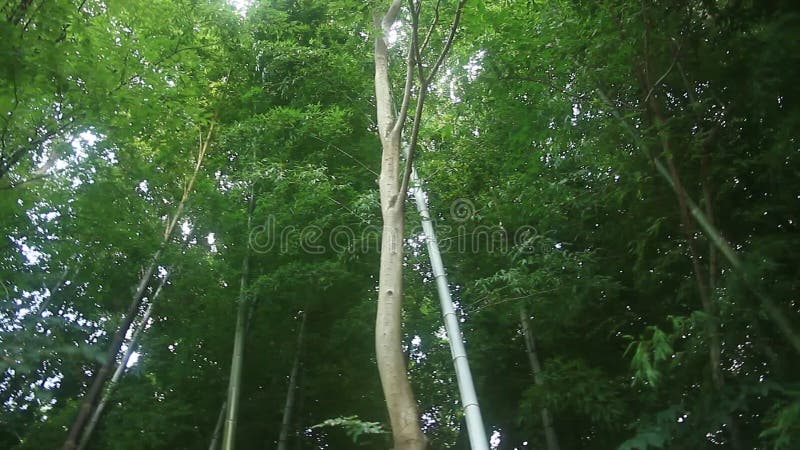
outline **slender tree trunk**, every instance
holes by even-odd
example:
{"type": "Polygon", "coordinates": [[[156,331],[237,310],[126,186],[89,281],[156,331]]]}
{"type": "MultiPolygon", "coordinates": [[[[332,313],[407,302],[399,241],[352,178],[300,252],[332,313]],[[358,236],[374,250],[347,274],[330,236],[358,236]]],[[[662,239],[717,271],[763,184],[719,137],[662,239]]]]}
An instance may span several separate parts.
{"type": "Polygon", "coordinates": [[[221,406],[217,421],[213,432],[211,441],[209,446],[209,450],[215,450],[217,449],[225,417],[227,401],[224,401],[221,406]]]}
{"type": "Polygon", "coordinates": [[[238,418],[238,413],[239,399],[241,387],[241,371],[243,363],[243,358],[245,334],[245,325],[248,307],[246,291],[246,282],[248,271],[248,256],[245,256],[240,284],[240,292],[237,310],[237,316],[234,340],[234,346],[232,352],[232,359],[227,398],[227,412],[224,427],[224,431],[222,447],[223,450],[234,450],[235,446],[235,435],[238,418]]]}
{"type": "MultiPolygon", "coordinates": [[[[796,352],[800,354],[800,337],[786,315],[774,300],[760,290],[742,270],[741,263],[737,253],[728,243],[713,223],[713,217],[701,210],[683,188],[679,179],[672,175],[657,158],[650,155],[657,170],[667,181],[711,243],[730,264],[734,268],[733,273],[741,278],[745,285],[760,301],[768,317],[777,327],[796,352]]],[[[650,80],[648,33],[652,25],[646,13],[646,2],[642,1],[642,17],[644,21],[644,67],[640,69],[639,77],[641,85],[647,88],[645,98],[649,113],[656,115],[656,124],[662,144],[666,134],[664,117],[652,109],[654,104],[660,111],[660,107],[652,96],[657,87],[650,80]]],[[[640,149],[645,151],[646,146],[642,144],[635,130],[629,125],[604,94],[598,88],[598,94],[610,106],[615,117],[624,124],[640,149]]],[[[693,99],[690,86],[686,83],[688,98],[693,99]]],[[[686,78],[676,60],[685,83],[686,78]]]]}
{"type": "MultiPolygon", "coordinates": [[[[541,386],[543,382],[540,375],[541,367],[536,348],[534,334],[530,325],[529,315],[525,306],[521,305],[519,311],[521,324],[523,332],[526,347],[526,351],[533,376],[535,384],[541,386]]],[[[546,441],[548,450],[560,450],[559,443],[550,412],[546,407],[542,407],[540,411],[546,441]]]]}
{"type": "Polygon", "coordinates": [[[376,358],[392,430],[395,450],[424,450],[426,442],[420,427],[417,405],[408,377],[402,346],[402,297],[404,221],[404,193],[400,194],[400,180],[401,126],[396,126],[389,79],[387,43],[385,37],[394,21],[401,4],[401,0],[394,0],[384,18],[376,17],[376,32],[374,56],[375,62],[375,85],[378,123],[382,152],[379,182],[380,199],[383,222],[381,243],[378,302],[375,331],[376,358]]]}
{"type": "Polygon", "coordinates": [[[380,262],[378,303],[376,319],[376,356],[382,387],[392,429],[395,450],[423,450],[427,443],[420,427],[419,415],[415,398],[409,382],[402,346],[402,293],[405,201],[407,194],[424,101],[427,89],[449,51],[458,27],[465,0],[459,0],[449,35],[438,57],[426,75],[422,58],[436,22],[431,25],[425,38],[420,44],[418,37],[418,25],[421,1],[412,1],[410,6],[411,22],[411,44],[407,52],[405,82],[399,111],[394,113],[389,76],[388,45],[386,38],[402,5],[402,0],[393,0],[384,15],[375,14],[375,45],[374,49],[376,106],[378,129],[382,150],[379,184],[381,209],[383,221],[380,262]],[[400,168],[401,138],[411,101],[415,76],[418,80],[418,93],[409,142],[409,153],[404,167],[400,168]]]}
{"type": "MultiPolygon", "coordinates": [[[[227,411],[227,396],[226,400],[222,403],[218,417],[209,447],[210,450],[214,450],[219,446],[219,442],[222,434],[223,426],[224,425],[227,411]]],[[[244,333],[245,341],[249,333],[252,319],[257,302],[255,299],[249,305],[244,333]]]]}
{"type": "Polygon", "coordinates": [[[287,393],[278,443],[277,450],[287,450],[288,446],[288,438],[291,426],[291,420],[295,402],[295,398],[297,383],[297,379],[301,358],[301,354],[304,337],[304,332],[307,314],[308,313],[304,312],[302,317],[298,334],[296,352],[291,369],[287,393]]]}
{"type": "MultiPolygon", "coordinates": [[[[298,400],[294,415],[295,419],[294,427],[295,433],[295,441],[294,450],[300,450],[304,447],[305,431],[303,418],[305,402],[305,396],[301,395],[298,400]]],[[[304,371],[300,370],[298,374],[296,390],[302,390],[305,380],[304,371]]]]}
{"type": "MultiPolygon", "coordinates": [[[[655,97],[651,95],[647,104],[658,133],[662,149],[666,159],[666,165],[674,184],[674,190],[678,204],[681,226],[687,244],[703,312],[711,318],[706,324],[705,331],[708,341],[709,363],[712,383],[714,390],[720,393],[724,387],[725,381],[722,369],[721,353],[722,345],[716,313],[717,309],[713,299],[712,276],[709,268],[705,268],[701,262],[696,240],[696,230],[690,217],[689,196],[684,187],[677,167],[673,158],[673,151],[670,137],[665,128],[666,122],[663,112],[655,97]]],[[[726,420],[732,447],[736,450],[744,449],[737,422],[734,417],[730,416],[726,420]]],[[[710,226],[714,225],[705,214],[710,226]]],[[[648,91],[652,91],[653,87],[649,86],[648,91]]]]}
{"type": "Polygon", "coordinates": [[[82,450],[86,447],[101,416],[107,404],[124,372],[131,357],[137,346],[139,337],[146,327],[149,320],[152,314],[156,300],[160,294],[168,277],[164,277],[152,297],[139,325],[128,343],[128,346],[111,379],[102,398],[95,409],[83,432],[80,442],[78,446],[78,450],[82,450]]]}
{"type": "Polygon", "coordinates": [[[383,209],[384,223],[382,237],[378,308],[376,322],[376,354],[380,377],[393,431],[394,445],[396,450],[421,450],[425,448],[426,443],[419,424],[419,416],[416,401],[408,379],[404,355],[402,349],[402,287],[403,241],[404,229],[402,209],[398,205],[383,209]]]}
{"type": "MultiPolygon", "coordinates": [[[[248,317],[249,313],[247,287],[249,272],[250,246],[246,241],[246,248],[242,266],[235,333],[227,397],[227,410],[223,436],[222,450],[235,450],[235,439],[238,416],[239,399],[241,388],[241,377],[244,353],[244,344],[249,325],[248,317]]],[[[248,210],[247,225],[247,237],[251,228],[252,217],[255,195],[254,189],[251,188],[248,210]]]]}
{"type": "Polygon", "coordinates": [[[106,381],[110,375],[128,330],[137,314],[146,289],[162,252],[163,244],[156,252],[140,281],[128,309],[111,342],[111,346],[106,356],[105,361],[95,375],[92,383],[81,405],[76,418],[69,432],[67,439],[62,448],[64,450],[73,450],[77,448],[78,440],[82,434],[85,426],[97,404],[106,381]]]}
{"type": "MultiPolygon", "coordinates": [[[[703,310],[712,319],[705,325],[708,340],[709,362],[713,388],[719,393],[724,386],[724,376],[722,372],[721,353],[722,344],[716,319],[716,308],[713,300],[712,275],[709,268],[704,267],[701,261],[695,237],[696,235],[694,223],[691,219],[691,215],[689,195],[684,186],[678,169],[674,160],[675,154],[664,113],[655,93],[656,87],[651,78],[649,39],[649,33],[651,26],[650,20],[646,12],[646,2],[642,1],[642,18],[644,22],[644,43],[643,65],[639,72],[639,81],[645,96],[644,101],[651,120],[656,130],[678,205],[682,232],[686,239],[697,287],[703,310]]],[[[738,427],[734,419],[729,416],[728,423],[732,447],[736,450],[743,450],[743,446],[738,431],[738,427]]],[[[713,228],[713,223],[706,213],[705,218],[709,226],[713,228]]]]}
{"type": "MultiPolygon", "coordinates": [[[[748,275],[744,273],[741,261],[737,253],[725,239],[721,232],[709,221],[706,215],[684,191],[686,205],[692,217],[711,243],[730,265],[735,276],[742,280],[744,284],[761,303],[767,316],[777,328],[796,353],[800,355],[800,335],[794,329],[793,325],[782,310],[774,300],[757,288],[748,275]]],[[[650,159],[658,173],[677,194],[679,190],[679,185],[662,162],[648,152],[648,146],[642,139],[637,130],[624,117],[602,89],[598,88],[594,90],[600,99],[607,105],[613,115],[623,126],[636,146],[644,155],[650,159]]]]}
{"type": "Polygon", "coordinates": [[[462,405],[464,412],[471,450],[489,450],[489,445],[469,364],[458,319],[453,304],[449,286],[435,232],[428,208],[426,195],[415,170],[412,168],[411,178],[413,193],[420,216],[428,250],[431,267],[437,289],[450,348],[462,405]]]}
{"type": "Polygon", "coordinates": [[[204,140],[202,132],[200,136],[198,153],[193,172],[184,187],[182,195],[172,219],[167,225],[160,244],[139,282],[128,309],[111,342],[110,348],[103,364],[95,375],[91,385],[85,396],[61,450],[75,450],[84,428],[98,402],[105,383],[109,377],[127,333],[139,310],[143,296],[163,251],[170,239],[182,214],[189,195],[192,190],[201,166],[214,128],[215,123],[211,122],[204,140]]]}

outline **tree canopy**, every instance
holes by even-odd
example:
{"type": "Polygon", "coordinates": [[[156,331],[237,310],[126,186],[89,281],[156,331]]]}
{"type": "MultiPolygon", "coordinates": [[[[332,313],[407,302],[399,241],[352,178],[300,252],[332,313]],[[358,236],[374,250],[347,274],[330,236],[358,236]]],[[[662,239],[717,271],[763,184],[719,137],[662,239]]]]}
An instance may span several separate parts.
{"type": "Polygon", "coordinates": [[[412,161],[424,185],[491,449],[791,449],[800,447],[800,217],[800,3],[787,0],[505,0],[501,1],[143,0],[8,0],[0,12],[0,448],[171,449],[217,448],[229,428],[237,449],[406,449],[399,440],[380,349],[376,352],[376,317],[387,294],[380,262],[391,250],[399,269],[401,340],[393,349],[412,392],[412,417],[429,449],[469,448],[466,425],[420,216],[406,197],[403,161],[412,161]],[[380,96],[380,51],[385,51],[388,98],[380,96]],[[386,222],[397,220],[401,236],[388,248],[386,222]],[[241,338],[240,372],[233,376],[234,336],[241,338]],[[399,130],[390,156],[387,123],[399,130]],[[396,6],[396,17],[382,30],[380,21],[396,6]],[[231,408],[230,384],[237,384],[237,403],[231,408]],[[387,166],[397,180],[385,189],[387,166]]]}

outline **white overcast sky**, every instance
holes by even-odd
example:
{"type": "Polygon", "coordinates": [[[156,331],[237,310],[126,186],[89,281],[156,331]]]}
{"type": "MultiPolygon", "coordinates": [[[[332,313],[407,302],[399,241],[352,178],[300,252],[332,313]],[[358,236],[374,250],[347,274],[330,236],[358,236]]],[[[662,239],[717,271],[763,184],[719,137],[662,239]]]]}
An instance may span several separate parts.
{"type": "Polygon", "coordinates": [[[244,15],[247,9],[252,2],[254,0],[228,0],[228,2],[234,6],[239,12],[240,14],[244,15]]]}

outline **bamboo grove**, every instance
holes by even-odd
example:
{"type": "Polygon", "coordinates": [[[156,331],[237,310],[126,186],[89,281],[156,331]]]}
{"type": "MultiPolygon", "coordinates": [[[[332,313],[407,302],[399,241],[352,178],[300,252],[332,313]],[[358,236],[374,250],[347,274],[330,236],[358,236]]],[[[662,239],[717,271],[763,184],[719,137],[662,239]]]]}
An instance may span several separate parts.
{"type": "Polygon", "coordinates": [[[790,0],[501,0],[330,0],[7,0],[0,7],[0,448],[26,449],[449,449],[792,449],[800,447],[800,271],[800,84],[800,5],[790,0]]]}

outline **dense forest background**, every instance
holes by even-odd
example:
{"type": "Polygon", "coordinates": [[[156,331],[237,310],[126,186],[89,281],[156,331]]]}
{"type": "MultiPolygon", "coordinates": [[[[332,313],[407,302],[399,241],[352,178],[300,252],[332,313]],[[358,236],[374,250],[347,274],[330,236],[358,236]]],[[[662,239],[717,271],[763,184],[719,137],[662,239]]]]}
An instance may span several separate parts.
{"type": "MultiPolygon", "coordinates": [[[[237,319],[245,317],[236,449],[384,449],[393,447],[376,365],[374,340],[381,213],[376,180],[382,163],[375,114],[373,16],[390,2],[333,0],[255,0],[246,9],[221,0],[7,0],[0,13],[0,449],[60,448],[93,384],[110,358],[126,366],[108,400],[86,449],[213,449],[226,401],[237,319]],[[295,394],[287,416],[287,389],[295,394]]],[[[427,91],[415,163],[427,191],[492,449],[800,449],[800,144],[800,3],[790,0],[476,0],[466,3],[451,51],[427,91]]],[[[469,448],[453,369],[418,216],[408,200],[403,345],[424,431],[431,449],[469,448]]],[[[389,38],[392,79],[402,86],[412,18],[405,3],[389,38]]],[[[457,1],[422,1],[422,20],[450,23],[457,1]]],[[[443,47],[444,31],[432,34],[431,47],[443,47]]]]}

